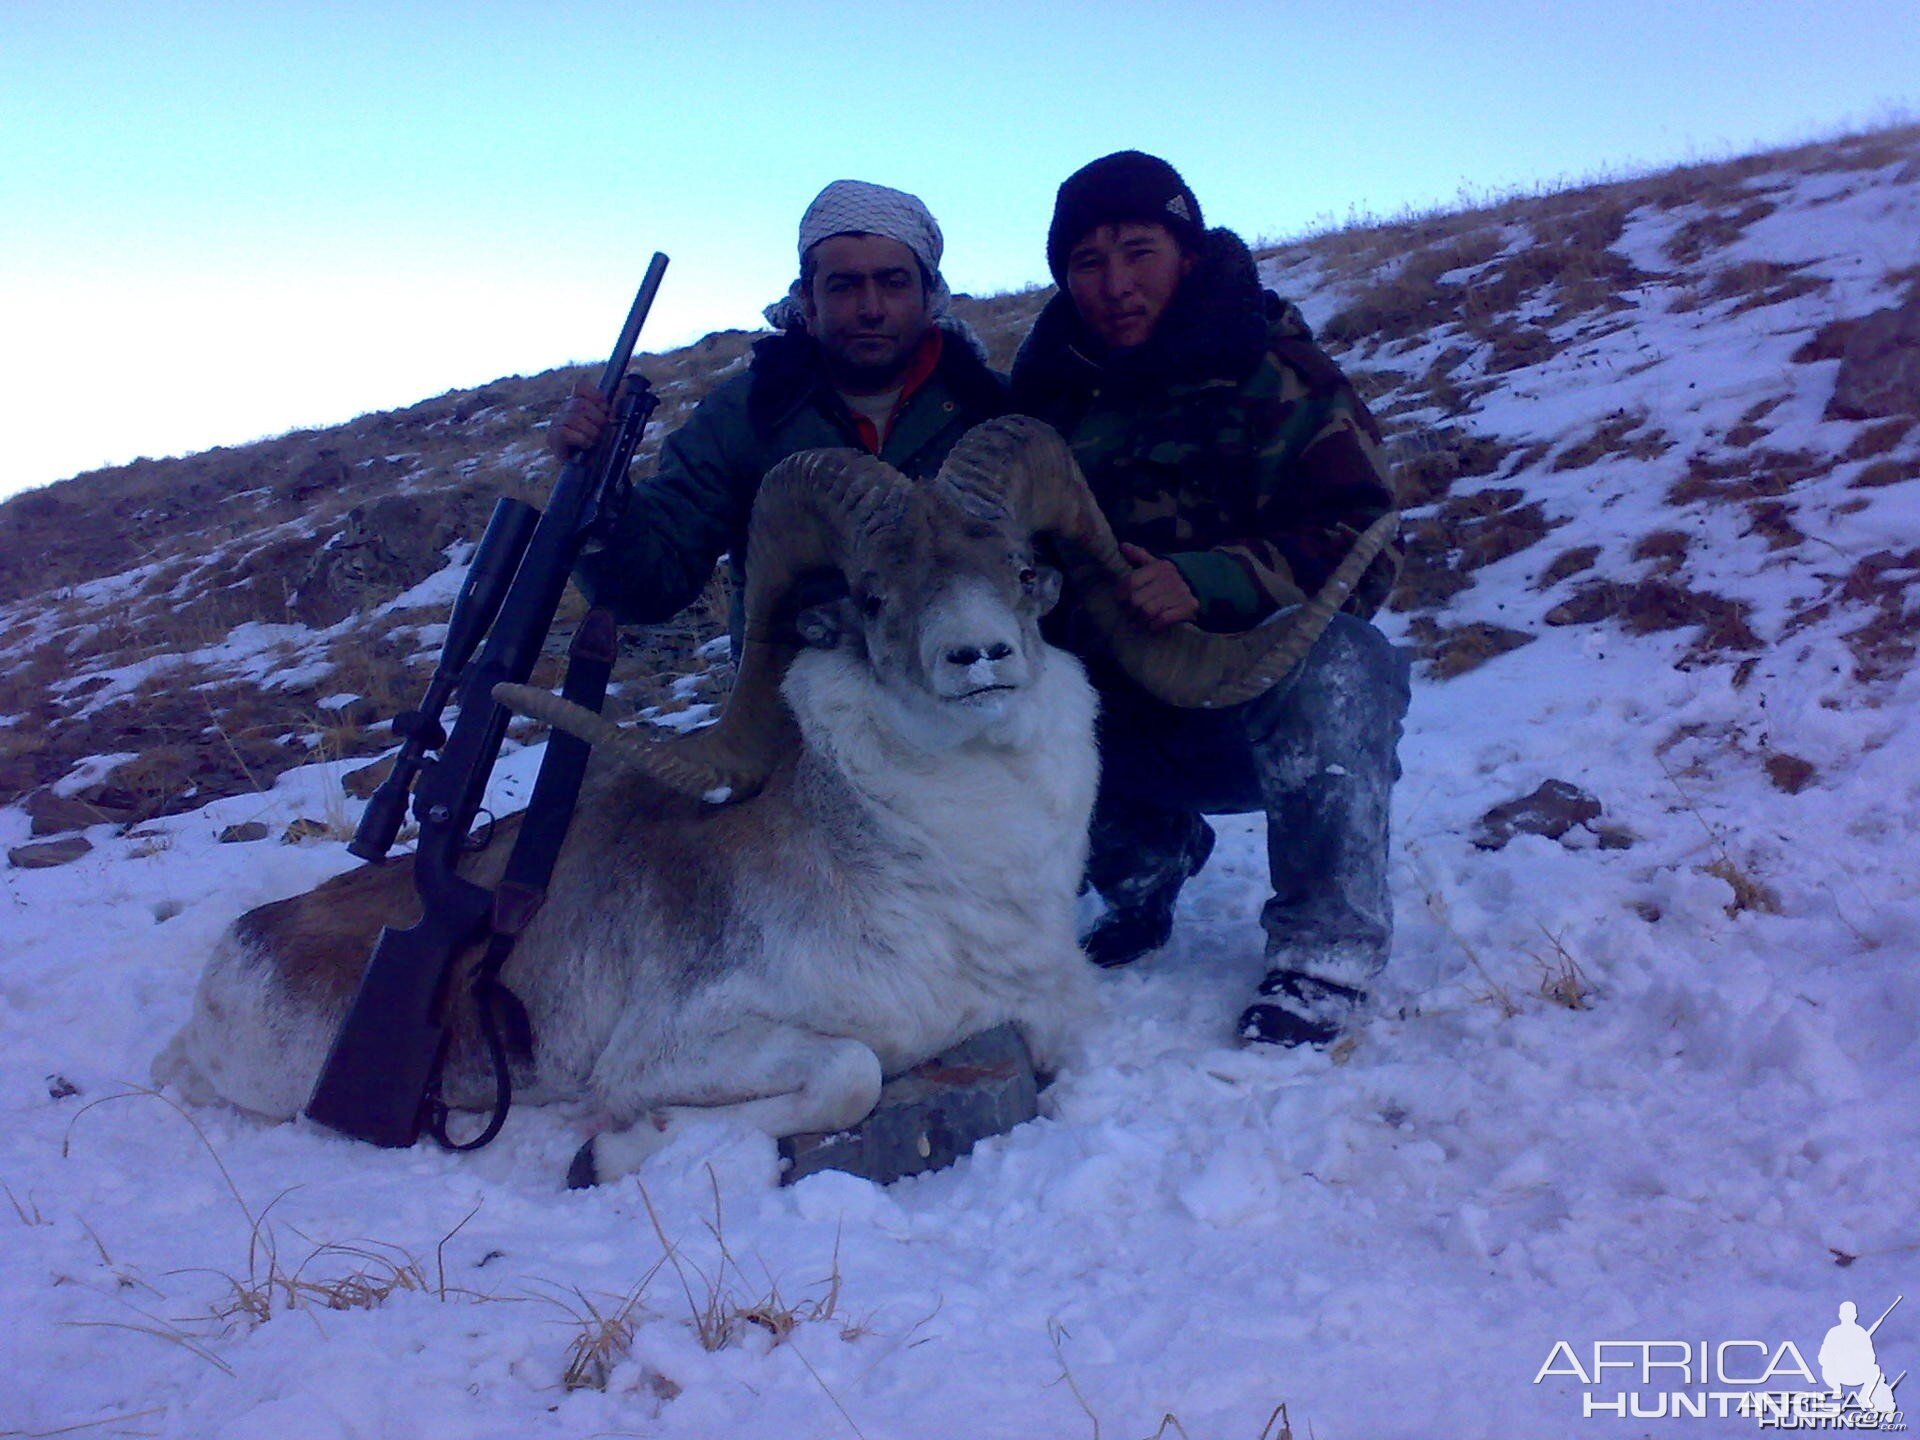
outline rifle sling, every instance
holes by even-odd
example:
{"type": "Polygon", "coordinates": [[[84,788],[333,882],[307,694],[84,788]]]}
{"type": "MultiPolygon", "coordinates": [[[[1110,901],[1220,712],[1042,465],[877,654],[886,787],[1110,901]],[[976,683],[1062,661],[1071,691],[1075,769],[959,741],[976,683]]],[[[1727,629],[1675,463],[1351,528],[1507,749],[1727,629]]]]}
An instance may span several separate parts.
{"type": "MultiPolygon", "coordinates": [[[[440,1076],[436,1071],[428,1098],[431,1134],[444,1148],[458,1152],[478,1149],[495,1139],[503,1125],[512,1099],[511,1058],[531,1059],[534,1039],[525,1007],[498,978],[517,938],[539,910],[570,823],[592,748],[585,740],[557,731],[551,734],[522,823],[499,885],[494,891],[487,948],[474,972],[470,988],[495,1078],[495,1101],[486,1127],[472,1139],[455,1143],[447,1132],[448,1108],[440,1096],[440,1076]]],[[[582,619],[570,647],[562,697],[597,712],[601,708],[617,651],[617,631],[609,611],[594,609],[582,619]]]]}

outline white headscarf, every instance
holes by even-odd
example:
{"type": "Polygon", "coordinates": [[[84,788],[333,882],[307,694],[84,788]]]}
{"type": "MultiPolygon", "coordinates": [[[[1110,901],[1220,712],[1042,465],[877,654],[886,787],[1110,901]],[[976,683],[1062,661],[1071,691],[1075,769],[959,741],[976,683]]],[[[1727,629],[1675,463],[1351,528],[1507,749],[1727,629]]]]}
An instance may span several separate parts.
{"type": "MultiPolygon", "coordinates": [[[[799,227],[798,254],[803,263],[807,252],[822,240],[848,233],[875,234],[905,245],[916,257],[931,280],[930,315],[937,321],[947,316],[951,294],[939,268],[944,246],[942,233],[932,214],[918,197],[898,190],[861,181],[837,180],[823,189],[804,213],[799,227]]],[[[797,279],[786,296],[763,311],[768,323],[778,329],[801,329],[803,313],[797,279]]]]}

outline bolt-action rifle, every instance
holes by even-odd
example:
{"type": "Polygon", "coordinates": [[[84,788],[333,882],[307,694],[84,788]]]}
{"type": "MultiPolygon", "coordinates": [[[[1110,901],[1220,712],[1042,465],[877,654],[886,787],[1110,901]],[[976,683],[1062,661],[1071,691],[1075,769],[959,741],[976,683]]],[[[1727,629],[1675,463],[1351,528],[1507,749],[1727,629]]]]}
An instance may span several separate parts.
{"type": "MultiPolygon", "coordinates": [[[[627,374],[627,365],[668,261],[655,253],[598,386],[614,415],[595,447],[566,463],[543,512],[510,497],[499,499],[454,605],[440,658],[421,705],[392,722],[403,741],[390,776],[372,796],[348,850],[365,861],[384,861],[410,806],[419,828],[413,875],[422,906],[421,919],[408,930],[383,929],[306,1108],[307,1117],[342,1133],[383,1146],[410,1147],[427,1125],[448,1146],[438,1088],[461,957],[492,934],[488,959],[494,972],[538,902],[572,806],[586,752],[568,736],[553,737],[506,881],[492,891],[456,873],[512,716],[492,696],[496,683],[526,683],[542,650],[576,558],[597,529],[615,514],[626,493],[629,462],[657,400],[642,376],[627,374]],[[548,803],[544,855],[525,855],[544,790],[562,797],[548,803]],[[459,709],[450,734],[442,728],[441,713],[457,695],[459,709]]],[[[568,672],[569,699],[580,689],[597,709],[612,660],[611,623],[583,625],[568,672]],[[594,630],[590,660],[582,664],[582,641],[594,630]],[[596,672],[578,687],[575,675],[596,672]]],[[[498,1086],[495,1115],[484,1137],[455,1148],[472,1148],[497,1132],[511,1094],[507,1060],[487,994],[475,985],[498,1086]]]]}

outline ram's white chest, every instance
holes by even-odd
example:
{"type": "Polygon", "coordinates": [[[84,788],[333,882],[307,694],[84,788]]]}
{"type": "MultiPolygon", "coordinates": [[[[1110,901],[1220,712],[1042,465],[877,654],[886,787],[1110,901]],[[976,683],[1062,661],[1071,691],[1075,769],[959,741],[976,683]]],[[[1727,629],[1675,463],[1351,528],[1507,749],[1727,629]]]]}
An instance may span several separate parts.
{"type": "Polygon", "coordinates": [[[1097,779],[1097,761],[1092,735],[1095,699],[1077,659],[1048,646],[1037,664],[1035,681],[974,735],[954,744],[930,745],[888,723],[890,707],[878,702],[876,682],[866,668],[837,653],[802,655],[795,663],[785,688],[811,749],[835,769],[874,826],[894,833],[905,848],[940,852],[951,866],[985,878],[1003,873],[1033,877],[1014,887],[1048,889],[1062,864],[1077,871],[1097,779]]]}
{"type": "Polygon", "coordinates": [[[809,962],[777,968],[813,980],[806,1005],[827,1027],[867,1039],[889,1064],[923,1057],[972,1030],[1052,1004],[1063,968],[1084,968],[1073,935],[1074,897],[1084,861],[1086,827],[1098,774],[1092,736],[1093,695],[1076,660],[1052,651],[1036,685],[981,735],[947,748],[923,749],[879,724],[865,672],[822,655],[812,666],[797,662],[786,689],[812,750],[833,766],[879,869],[834,914],[820,916],[809,962]]]}

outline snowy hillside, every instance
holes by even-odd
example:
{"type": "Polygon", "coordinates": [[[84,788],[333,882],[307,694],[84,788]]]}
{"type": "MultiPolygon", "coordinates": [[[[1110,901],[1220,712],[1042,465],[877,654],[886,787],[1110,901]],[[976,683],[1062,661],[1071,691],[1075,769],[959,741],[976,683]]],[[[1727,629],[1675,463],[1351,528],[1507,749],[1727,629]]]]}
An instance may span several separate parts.
{"type": "MultiPolygon", "coordinates": [[[[142,1092],[148,1062],[180,1022],[208,945],[239,912],[345,869],[351,760],[273,767],[256,788],[84,830],[92,849],[63,866],[0,870],[0,1435],[145,1435],[197,1440],[645,1436],[912,1437],[1245,1440],[1476,1437],[1749,1435],[1735,1396],[1817,1389],[1821,1341],[1849,1299],[1873,1334],[1889,1381],[1920,1361],[1920,773],[1913,580],[1920,569],[1920,382],[1920,345],[1882,312],[1920,313],[1920,131],[1909,130],[1298,243],[1262,261],[1362,381],[1396,438],[1415,560],[1383,624],[1422,654],[1395,800],[1397,949],[1370,1023],[1330,1054],[1243,1052],[1229,1028],[1261,972],[1262,824],[1230,816],[1162,954],[1099,980],[1108,1005],[1088,1057],[1043,1097],[1043,1115],[943,1172],[882,1188],[830,1173],[777,1189],[770,1141],[720,1126],[689,1133],[633,1180],[578,1194],[563,1189],[579,1116],[523,1107],[484,1153],[387,1152],[142,1092]],[[1482,817],[1552,780],[1595,802],[1511,836],[1482,817]],[[270,839],[220,844],[221,832],[254,821],[270,839]]],[[[207,632],[201,644],[40,680],[72,699],[0,719],[0,736],[170,681],[270,687],[311,661],[316,699],[332,698],[326,615],[207,632]]],[[[57,624],[106,626],[151,577],[126,566],[68,582],[57,624]]],[[[90,764],[62,759],[58,791],[83,795],[145,746],[129,728],[97,730],[90,764]]],[[[55,602],[23,592],[0,615],[17,667],[42,654],[55,602]]],[[[451,567],[393,606],[428,647],[451,567]]],[[[522,748],[497,777],[507,809],[539,756],[522,748]]],[[[25,804],[0,811],[0,848],[31,841],[25,804]]],[[[0,752],[28,766],[58,740],[0,752]]]]}

